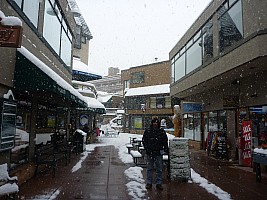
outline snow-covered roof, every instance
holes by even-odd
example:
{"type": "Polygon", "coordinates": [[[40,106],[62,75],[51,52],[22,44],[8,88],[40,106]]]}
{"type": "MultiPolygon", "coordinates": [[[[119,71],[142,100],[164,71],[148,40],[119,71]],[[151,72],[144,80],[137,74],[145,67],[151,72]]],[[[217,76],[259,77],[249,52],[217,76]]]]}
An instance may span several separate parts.
{"type": "Polygon", "coordinates": [[[87,97],[91,97],[96,98],[96,97],[95,93],[91,90],[87,89],[78,89],[79,92],[83,95],[87,97]]]}
{"type": "Polygon", "coordinates": [[[0,18],[1,18],[0,22],[2,25],[11,26],[22,26],[22,21],[17,17],[12,16],[8,16],[6,17],[4,13],[0,10],[0,18]]]}
{"type": "Polygon", "coordinates": [[[85,97],[87,100],[88,107],[96,109],[105,109],[105,106],[100,102],[96,99],[91,97],[85,97]]]}
{"type": "Polygon", "coordinates": [[[113,95],[109,93],[103,92],[99,92],[98,90],[97,95],[98,93],[97,100],[103,103],[105,103],[109,101],[112,97],[113,95]]]}
{"type": "Polygon", "coordinates": [[[103,76],[101,75],[97,72],[94,70],[90,68],[78,58],[74,57],[73,60],[73,70],[84,72],[90,74],[98,75],[99,76],[103,76]]]}
{"type": "Polygon", "coordinates": [[[81,94],[68,83],[54,71],[39,59],[24,47],[22,46],[21,48],[17,48],[17,50],[36,66],[51,78],[59,85],[66,90],[67,90],[72,94],[79,98],[80,99],[85,102],[87,101],[81,94]]]}
{"type": "Polygon", "coordinates": [[[72,83],[79,85],[85,86],[89,86],[95,88],[95,85],[91,83],[87,82],[80,81],[74,80],[72,80],[72,83]]]}
{"type": "Polygon", "coordinates": [[[135,96],[146,95],[159,94],[163,94],[170,93],[170,84],[163,84],[161,85],[156,85],[143,87],[133,88],[128,89],[125,95],[126,96],[135,96]]]}

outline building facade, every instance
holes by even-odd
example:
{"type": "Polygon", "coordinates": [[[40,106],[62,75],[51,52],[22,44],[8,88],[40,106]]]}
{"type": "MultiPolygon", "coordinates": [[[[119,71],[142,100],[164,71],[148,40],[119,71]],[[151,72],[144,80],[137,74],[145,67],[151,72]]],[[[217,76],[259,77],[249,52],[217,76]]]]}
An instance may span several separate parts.
{"type": "Polygon", "coordinates": [[[235,0],[213,0],[169,53],[169,57],[171,62],[171,85],[170,90],[171,96],[177,98],[181,101],[180,105],[183,122],[183,130],[184,136],[195,142],[202,149],[209,148],[208,142],[212,135],[224,135],[228,142],[227,146],[227,150],[232,158],[236,158],[236,141],[242,134],[242,121],[251,121],[253,129],[252,134],[255,144],[250,144],[251,146],[264,143],[266,142],[267,130],[267,89],[266,74],[267,76],[266,60],[267,48],[265,44],[267,40],[266,30],[267,24],[266,14],[267,2],[263,1],[235,0]]]}
{"type": "Polygon", "coordinates": [[[172,128],[173,126],[171,119],[173,115],[171,104],[170,92],[169,88],[170,80],[170,65],[169,61],[165,61],[141,66],[133,67],[129,69],[121,71],[121,75],[123,86],[124,95],[125,125],[125,131],[128,131],[132,133],[143,133],[144,129],[147,128],[152,118],[156,116],[161,120],[165,120],[166,124],[166,128],[172,128]]]}
{"type": "MultiPolygon", "coordinates": [[[[57,1],[53,0],[35,1],[5,0],[1,2],[1,27],[3,21],[7,19],[11,16],[15,17],[22,22],[22,30],[21,44],[20,48],[2,46],[2,39],[1,37],[0,56],[0,87],[1,109],[6,110],[7,114],[2,115],[1,125],[1,142],[0,163],[8,163],[12,173],[18,176],[19,182],[23,182],[33,176],[35,165],[31,163],[34,159],[35,144],[51,140],[50,135],[55,134],[62,133],[69,138],[72,130],[70,116],[72,111],[78,109],[83,109],[88,111],[88,100],[72,87],[72,66],[73,48],[76,36],[75,28],[77,25],[70,4],[71,0],[57,1]],[[13,138],[14,143],[8,146],[5,145],[8,138],[13,138]],[[5,135],[14,129],[14,135],[5,135]],[[8,110],[6,106],[12,106],[8,110]],[[2,131],[6,129],[10,131],[2,131]]],[[[79,123],[79,116],[76,116],[75,122],[79,123]]]]}

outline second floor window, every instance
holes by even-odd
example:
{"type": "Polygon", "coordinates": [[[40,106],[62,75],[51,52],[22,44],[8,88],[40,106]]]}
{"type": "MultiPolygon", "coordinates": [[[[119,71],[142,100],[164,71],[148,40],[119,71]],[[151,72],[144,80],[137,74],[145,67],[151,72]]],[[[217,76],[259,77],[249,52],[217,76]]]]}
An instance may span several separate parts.
{"type": "Polygon", "coordinates": [[[223,52],[227,47],[231,46],[235,43],[240,40],[244,37],[243,29],[242,8],[241,1],[239,0],[233,5],[231,5],[231,1],[227,1],[220,9],[218,12],[218,16],[219,42],[219,48],[220,52],[223,52]]]}
{"type": "Polygon", "coordinates": [[[161,96],[159,97],[150,97],[150,108],[170,108],[171,106],[171,98],[168,96],[161,96]]]}
{"type": "Polygon", "coordinates": [[[145,73],[143,72],[135,72],[131,74],[131,83],[136,84],[140,83],[144,83],[145,81],[145,73]]]}
{"type": "Polygon", "coordinates": [[[14,0],[14,1],[27,17],[33,25],[37,28],[38,22],[39,8],[39,4],[40,0],[14,0]]]}
{"type": "Polygon", "coordinates": [[[71,62],[72,42],[72,36],[68,27],[64,19],[59,10],[60,10],[56,3],[55,4],[55,0],[45,0],[44,24],[43,27],[43,35],[46,40],[56,53],[57,53],[67,66],[71,67],[71,62]],[[53,30],[53,34],[51,34],[51,30],[53,30]]]}

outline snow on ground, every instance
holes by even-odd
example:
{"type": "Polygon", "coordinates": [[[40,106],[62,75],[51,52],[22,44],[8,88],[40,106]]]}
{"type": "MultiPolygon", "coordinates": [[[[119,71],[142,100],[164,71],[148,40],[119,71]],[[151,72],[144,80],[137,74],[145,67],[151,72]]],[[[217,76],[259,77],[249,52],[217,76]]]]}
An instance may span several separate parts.
{"type": "MultiPolygon", "coordinates": [[[[74,173],[81,168],[82,163],[87,157],[96,147],[101,146],[113,145],[116,149],[117,148],[119,153],[119,157],[123,163],[133,163],[132,156],[128,152],[126,146],[130,141],[130,137],[134,137],[138,139],[142,139],[142,135],[131,134],[127,133],[120,133],[118,137],[107,137],[102,134],[98,139],[100,143],[86,145],[86,151],[81,154],[81,159],[77,163],[72,169],[72,173],[74,173]]],[[[147,191],[145,187],[145,181],[143,177],[142,172],[143,168],[138,166],[134,166],[127,169],[124,173],[129,181],[126,185],[128,189],[128,193],[133,199],[138,200],[144,199],[147,191]]],[[[187,182],[198,184],[210,193],[216,196],[221,200],[231,200],[231,195],[224,191],[217,186],[211,183],[206,179],[202,177],[198,174],[191,168],[191,179],[187,182]]],[[[59,193],[59,191],[54,193],[50,200],[55,199],[59,193]]],[[[171,139],[175,137],[172,135],[168,134],[168,138],[171,139]]]]}

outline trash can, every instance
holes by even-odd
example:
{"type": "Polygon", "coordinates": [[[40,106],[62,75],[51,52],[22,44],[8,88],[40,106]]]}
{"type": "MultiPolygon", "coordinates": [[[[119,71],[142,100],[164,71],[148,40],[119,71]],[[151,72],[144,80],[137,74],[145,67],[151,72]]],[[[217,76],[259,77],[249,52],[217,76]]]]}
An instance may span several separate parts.
{"type": "Polygon", "coordinates": [[[79,129],[77,129],[74,134],[73,138],[74,144],[76,147],[76,151],[78,152],[82,152],[86,150],[86,143],[87,133],[86,133],[83,131],[79,129]]]}

